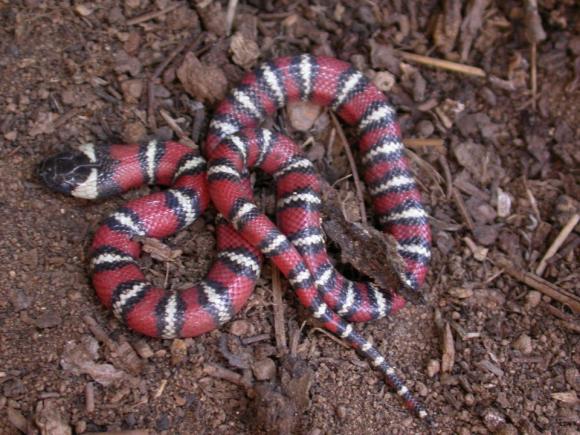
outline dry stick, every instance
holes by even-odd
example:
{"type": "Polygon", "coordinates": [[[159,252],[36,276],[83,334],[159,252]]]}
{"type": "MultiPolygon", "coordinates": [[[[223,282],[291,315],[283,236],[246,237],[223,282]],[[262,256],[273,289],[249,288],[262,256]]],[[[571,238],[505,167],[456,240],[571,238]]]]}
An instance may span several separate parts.
{"type": "Polygon", "coordinates": [[[95,319],[88,315],[84,315],[82,319],[88,327],[91,332],[97,339],[105,344],[111,351],[115,351],[118,349],[118,345],[112,340],[101,326],[97,323],[95,319]]]}
{"type": "Polygon", "coordinates": [[[473,76],[485,78],[487,75],[485,71],[480,68],[449,61],[406,52],[399,52],[402,58],[406,60],[433,67],[438,68],[473,76]]]}
{"type": "Polygon", "coordinates": [[[180,52],[184,50],[194,39],[194,34],[180,43],[169,55],[162,63],[158,65],[148,83],[148,123],[151,129],[156,129],[155,108],[156,110],[155,95],[155,87],[154,89],[155,82],[161,74],[180,52]]]}
{"type": "Polygon", "coordinates": [[[229,0],[227,8],[226,17],[226,36],[230,36],[235,16],[238,2],[238,0],[229,0]]]}
{"type": "Polygon", "coordinates": [[[147,429],[136,429],[132,430],[113,431],[103,432],[84,432],[84,435],[151,435],[151,432],[147,429]]]}
{"type": "Polygon", "coordinates": [[[276,268],[272,268],[272,281],[273,299],[274,321],[274,325],[276,344],[279,353],[283,354],[287,353],[287,344],[284,315],[284,307],[282,293],[282,285],[280,277],[280,271],[276,268]]]}
{"type": "Polygon", "coordinates": [[[95,411],[95,399],[94,386],[93,382],[88,382],[85,386],[85,409],[87,413],[91,413],[95,411]]]}
{"type": "Polygon", "coordinates": [[[360,212],[362,223],[367,223],[367,219],[366,212],[364,205],[364,199],[362,186],[358,172],[356,166],[352,152],[341,125],[335,115],[331,112],[329,112],[337,133],[339,137],[342,142],[350,165],[356,192],[359,204],[360,212]]]}
{"type": "Polygon", "coordinates": [[[504,269],[504,271],[514,278],[523,283],[568,306],[576,313],[580,313],[580,297],[577,296],[555,285],[534,274],[517,269],[509,260],[503,257],[499,257],[494,260],[496,265],[504,269]]]}
{"type": "Polygon", "coordinates": [[[447,187],[446,199],[450,199],[453,194],[453,190],[454,186],[451,171],[447,160],[444,155],[439,155],[438,160],[443,170],[447,187]]]}
{"type": "Polygon", "coordinates": [[[460,213],[464,220],[469,230],[473,231],[475,227],[474,223],[468,211],[461,194],[455,187],[452,187],[452,196],[460,213]]]}
{"type": "Polygon", "coordinates": [[[547,266],[548,262],[547,260],[554,256],[558,250],[562,245],[573,230],[580,220],[580,214],[576,213],[571,217],[567,223],[562,229],[556,238],[550,246],[541,260],[536,270],[536,275],[542,276],[547,266]]]}
{"type": "Polygon", "coordinates": [[[407,138],[403,140],[404,145],[411,148],[423,147],[427,146],[428,147],[444,147],[444,140],[439,138],[407,138]]]}
{"type": "Polygon", "coordinates": [[[203,369],[204,373],[212,377],[225,380],[241,387],[248,388],[252,386],[239,374],[235,372],[218,365],[214,364],[206,364],[203,369]]]}
{"type": "Polygon", "coordinates": [[[186,135],[182,128],[178,125],[176,120],[172,118],[166,110],[160,109],[160,114],[164,119],[172,130],[176,133],[182,143],[189,146],[194,149],[198,149],[198,145],[191,139],[186,135]]]}
{"type": "Polygon", "coordinates": [[[165,8],[159,11],[151,12],[129,19],[126,24],[129,26],[139,24],[164,15],[184,5],[180,3],[176,3],[165,8]]]}
{"type": "Polygon", "coordinates": [[[536,99],[537,95],[537,45],[534,41],[531,45],[531,80],[532,96],[531,103],[533,111],[537,110],[536,109],[537,101],[536,99]]]}

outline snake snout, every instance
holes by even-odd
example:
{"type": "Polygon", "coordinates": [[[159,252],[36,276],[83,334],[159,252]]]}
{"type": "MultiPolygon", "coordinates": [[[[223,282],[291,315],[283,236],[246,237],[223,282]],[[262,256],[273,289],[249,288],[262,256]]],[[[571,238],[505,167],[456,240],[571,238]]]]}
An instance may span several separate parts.
{"type": "Polygon", "coordinates": [[[37,174],[44,184],[52,190],[66,194],[70,193],[87,179],[93,166],[86,155],[82,152],[66,151],[50,157],[42,161],[37,168],[37,174]]]}

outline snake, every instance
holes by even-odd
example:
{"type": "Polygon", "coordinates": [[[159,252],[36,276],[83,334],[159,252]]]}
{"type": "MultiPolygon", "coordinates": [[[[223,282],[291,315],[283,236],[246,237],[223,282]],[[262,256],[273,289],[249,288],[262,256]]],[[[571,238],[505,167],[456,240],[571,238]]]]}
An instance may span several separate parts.
{"type": "Polygon", "coordinates": [[[382,289],[370,282],[353,282],[336,270],[326,250],[322,220],[320,182],[314,166],[295,142],[283,134],[259,128],[261,123],[289,103],[303,101],[327,107],[356,132],[356,147],[362,161],[363,175],[378,227],[396,240],[397,250],[404,263],[399,285],[418,293],[425,280],[431,253],[431,236],[427,213],[406,158],[395,110],[386,97],[365,75],[346,62],[333,58],[304,54],[268,60],[245,76],[215,110],[201,151],[178,142],[153,140],[139,144],[83,144],[75,150],[67,150],[41,161],[38,172],[41,179],[52,190],[79,198],[96,199],[111,197],[146,184],[163,186],[167,188],[130,201],[110,215],[96,231],[89,253],[92,282],[100,301],[131,329],[147,336],[166,338],[197,336],[217,328],[230,320],[240,311],[251,294],[259,276],[264,257],[268,258],[287,279],[298,300],[324,328],[342,339],[367,359],[401,398],[411,413],[428,422],[432,420],[422,404],[415,398],[378,348],[353,328],[353,323],[377,319],[401,309],[405,303],[398,288],[382,289]],[[142,249],[139,237],[165,238],[187,227],[203,213],[211,202],[217,210],[215,260],[204,278],[190,288],[171,291],[156,287],[148,282],[138,264],[142,249]],[[255,203],[250,178],[251,169],[259,169],[272,178],[276,189],[276,226],[255,203]]]}

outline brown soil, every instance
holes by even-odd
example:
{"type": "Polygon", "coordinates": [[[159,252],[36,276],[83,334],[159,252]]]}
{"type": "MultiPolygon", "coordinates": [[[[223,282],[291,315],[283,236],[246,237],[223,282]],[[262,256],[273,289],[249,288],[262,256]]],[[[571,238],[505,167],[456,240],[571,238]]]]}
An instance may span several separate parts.
{"type": "MultiPolygon", "coordinates": [[[[52,153],[89,141],[134,141],[175,136],[158,110],[163,108],[194,141],[201,143],[205,126],[218,99],[260,60],[302,52],[332,55],[350,61],[387,87],[398,110],[405,139],[442,138],[444,145],[413,146],[411,159],[433,222],[434,256],[425,289],[427,304],[409,306],[390,318],[356,327],[381,348],[434,415],[437,433],[578,433],[579,345],[580,320],[570,307],[530,288],[495,265],[505,255],[517,270],[534,273],[551,243],[579,210],[580,114],[580,11],[573,0],[539,0],[540,23],[527,19],[521,1],[400,0],[357,2],[247,0],[237,5],[232,36],[225,35],[227,2],[151,0],[81,2],[0,0],[0,257],[0,433],[79,433],[141,429],[156,433],[275,433],[338,434],[427,433],[428,429],[406,413],[397,399],[365,361],[313,327],[288,290],[284,299],[285,328],[295,352],[290,360],[276,349],[271,270],[267,265],[249,305],[227,326],[197,339],[157,340],[135,336],[101,307],[87,281],[86,248],[99,222],[123,202],[147,192],[147,188],[104,203],[89,203],[50,193],[34,177],[35,164],[52,153]],[[404,60],[401,50],[483,68],[486,78],[431,68],[404,60]],[[537,40],[538,97],[531,96],[531,38],[537,40]],[[278,371],[275,384],[258,383],[257,378],[273,376],[271,361],[278,371]],[[229,370],[230,380],[220,379],[209,367],[229,370]],[[88,364],[101,374],[74,369],[74,363],[88,364]]],[[[166,243],[183,254],[169,266],[146,257],[144,261],[152,279],[163,282],[167,268],[172,287],[202,277],[213,255],[213,218],[209,213],[204,220],[166,243]]],[[[307,111],[278,119],[296,139],[311,139],[306,150],[333,182],[351,173],[340,142],[325,111],[305,134],[295,131],[307,111]]],[[[579,297],[578,224],[542,274],[556,288],[579,297]]],[[[358,207],[352,181],[337,182],[346,210],[356,219],[358,207]]],[[[266,205],[272,202],[272,191],[256,189],[266,205]]]]}

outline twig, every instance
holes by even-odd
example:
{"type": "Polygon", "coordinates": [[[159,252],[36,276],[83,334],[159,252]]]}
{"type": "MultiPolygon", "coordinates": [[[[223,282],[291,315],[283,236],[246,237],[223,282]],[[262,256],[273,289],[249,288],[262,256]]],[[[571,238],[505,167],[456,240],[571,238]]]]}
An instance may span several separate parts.
{"type": "Polygon", "coordinates": [[[91,413],[95,411],[95,403],[94,386],[93,382],[88,382],[85,386],[85,409],[87,413],[91,413]]]}
{"type": "Polygon", "coordinates": [[[336,117],[332,112],[329,112],[330,116],[335,127],[337,133],[339,137],[342,142],[350,165],[358,201],[359,203],[360,212],[362,223],[366,223],[367,221],[366,211],[364,205],[364,199],[362,186],[351,149],[343,130],[342,127],[336,117]]]}
{"type": "Polygon", "coordinates": [[[511,276],[521,282],[566,305],[570,307],[575,313],[580,313],[580,297],[573,294],[549,282],[534,274],[517,269],[507,258],[502,257],[498,257],[494,259],[496,265],[502,268],[511,276]]]}
{"type": "Polygon", "coordinates": [[[566,257],[570,253],[580,246],[580,236],[573,235],[570,241],[566,243],[560,251],[555,255],[547,260],[547,264],[553,264],[561,259],[566,257]]]}
{"type": "Polygon", "coordinates": [[[82,319],[88,327],[91,332],[97,339],[105,344],[110,350],[114,352],[118,349],[118,345],[110,338],[102,327],[97,323],[95,319],[88,315],[84,315],[82,319]]]}
{"type": "Polygon", "coordinates": [[[276,343],[279,354],[284,354],[288,352],[285,326],[284,313],[284,307],[282,293],[282,285],[280,277],[280,273],[277,268],[273,268],[272,273],[273,307],[274,313],[274,326],[276,343]]]}
{"type": "Polygon", "coordinates": [[[538,9],[537,0],[524,0],[525,11],[526,33],[527,38],[531,45],[531,59],[530,66],[531,70],[530,77],[531,75],[532,103],[532,108],[536,110],[537,82],[537,44],[546,39],[546,34],[542,26],[541,18],[538,9]]]}
{"type": "Polygon", "coordinates": [[[129,26],[139,24],[157,18],[166,14],[184,5],[180,3],[176,3],[165,8],[161,10],[147,13],[130,19],[125,23],[129,26]]]}
{"type": "Polygon", "coordinates": [[[572,331],[576,333],[580,333],[580,326],[574,317],[568,314],[563,312],[557,308],[549,304],[544,303],[542,306],[552,314],[560,319],[561,319],[559,323],[561,326],[572,331]]]}
{"type": "Polygon", "coordinates": [[[562,229],[556,238],[552,243],[541,260],[536,270],[536,275],[542,276],[547,266],[549,260],[558,250],[562,245],[573,230],[580,220],[580,214],[576,213],[570,219],[567,223],[562,229]]]}
{"type": "Polygon", "coordinates": [[[162,116],[169,126],[176,134],[179,138],[181,142],[195,149],[198,148],[197,144],[190,139],[185,133],[182,128],[178,125],[176,120],[172,118],[166,110],[161,109],[159,113],[162,116]]]}
{"type": "Polygon", "coordinates": [[[226,15],[226,36],[230,36],[235,16],[238,2],[238,0],[229,0],[228,3],[226,15]]]}
{"type": "Polygon", "coordinates": [[[523,180],[527,195],[531,206],[535,216],[539,222],[542,220],[541,217],[537,202],[533,194],[529,188],[528,186],[527,179],[525,176],[523,180]]]}
{"type": "Polygon", "coordinates": [[[531,70],[531,86],[532,94],[531,103],[533,111],[537,110],[536,109],[537,103],[536,96],[537,98],[537,45],[535,42],[531,44],[531,66],[530,64],[531,70]]]}
{"type": "Polygon", "coordinates": [[[404,145],[411,148],[428,147],[444,147],[445,145],[444,140],[440,138],[407,138],[403,140],[404,145]]]}
{"type": "Polygon", "coordinates": [[[311,330],[311,332],[319,332],[325,335],[333,341],[334,341],[343,347],[348,348],[346,349],[351,349],[351,346],[339,338],[328,331],[324,329],[317,327],[316,327],[311,330]]]}
{"type": "Polygon", "coordinates": [[[406,52],[399,52],[403,59],[425,65],[473,76],[485,78],[487,75],[485,71],[480,68],[449,61],[406,52]]]}
{"type": "Polygon", "coordinates": [[[242,337],[240,341],[241,341],[242,344],[246,346],[252,344],[262,341],[270,340],[271,336],[272,335],[264,333],[266,334],[261,334],[249,337],[242,337]]]}
{"type": "Polygon", "coordinates": [[[218,365],[214,364],[206,364],[203,369],[204,373],[212,377],[225,380],[239,386],[246,388],[251,388],[252,385],[247,382],[241,375],[235,372],[218,365]]]}
{"type": "Polygon", "coordinates": [[[453,194],[453,187],[454,185],[450,168],[447,160],[444,155],[439,155],[438,160],[443,170],[447,187],[446,199],[450,199],[453,194]]]}
{"type": "Polygon", "coordinates": [[[153,395],[153,399],[157,399],[157,398],[161,397],[165,389],[168,382],[168,380],[166,379],[162,379],[157,390],[156,391],[153,395]]]}
{"type": "Polygon", "coordinates": [[[461,194],[455,187],[452,187],[452,196],[455,202],[459,212],[463,218],[469,230],[473,231],[475,227],[474,223],[468,211],[461,194]]]}

